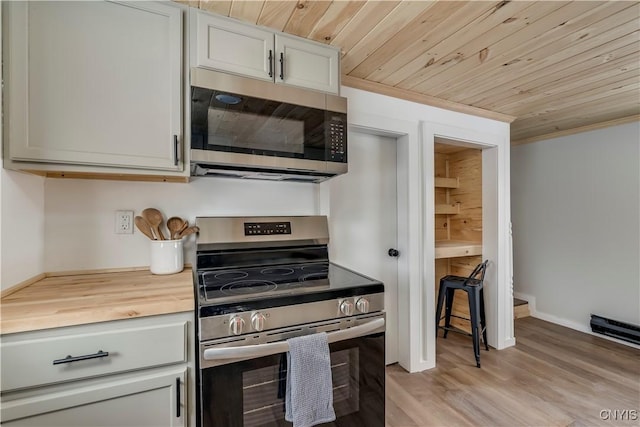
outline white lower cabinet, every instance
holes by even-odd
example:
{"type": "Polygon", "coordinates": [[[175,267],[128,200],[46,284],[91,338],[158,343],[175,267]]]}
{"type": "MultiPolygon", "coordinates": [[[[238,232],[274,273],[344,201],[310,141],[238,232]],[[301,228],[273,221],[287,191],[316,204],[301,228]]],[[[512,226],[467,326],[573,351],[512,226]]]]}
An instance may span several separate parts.
{"type": "Polygon", "coordinates": [[[64,390],[50,392],[43,395],[9,401],[2,405],[2,425],[14,427],[38,426],[57,427],[164,427],[181,427],[186,425],[186,412],[184,403],[186,371],[185,367],[162,370],[152,374],[141,374],[105,381],[101,383],[64,390]]]}
{"type": "Polygon", "coordinates": [[[188,391],[194,385],[193,338],[193,313],[188,312],[138,318],[3,335],[0,338],[2,385],[0,407],[0,422],[1,426],[59,427],[116,427],[120,426],[179,427],[188,426],[194,418],[193,397],[188,391]]]}

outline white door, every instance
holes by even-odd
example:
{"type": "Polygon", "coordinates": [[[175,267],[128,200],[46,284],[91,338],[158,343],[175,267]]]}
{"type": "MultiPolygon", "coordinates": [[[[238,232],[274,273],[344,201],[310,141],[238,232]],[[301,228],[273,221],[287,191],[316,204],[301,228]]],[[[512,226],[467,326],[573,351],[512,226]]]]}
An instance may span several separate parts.
{"type": "Polygon", "coordinates": [[[398,362],[397,280],[398,268],[397,258],[389,256],[389,249],[395,249],[397,244],[397,218],[396,139],[357,132],[350,132],[348,136],[348,149],[349,169],[348,173],[327,181],[329,187],[330,259],[334,262],[383,282],[385,286],[385,310],[387,315],[386,340],[386,364],[398,362]]]}

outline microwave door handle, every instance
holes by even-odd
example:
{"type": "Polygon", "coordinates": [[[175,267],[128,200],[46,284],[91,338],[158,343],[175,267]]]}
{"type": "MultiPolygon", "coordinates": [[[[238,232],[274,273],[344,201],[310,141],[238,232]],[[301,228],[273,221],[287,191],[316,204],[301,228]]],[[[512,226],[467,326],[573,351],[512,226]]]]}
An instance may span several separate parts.
{"type": "MultiPolygon", "coordinates": [[[[206,349],[203,354],[203,359],[208,360],[237,359],[245,359],[261,357],[285,352],[289,351],[289,346],[286,340],[274,343],[234,347],[216,348],[206,349]]],[[[385,318],[379,318],[377,319],[354,327],[326,334],[329,343],[337,342],[359,337],[369,334],[385,326],[385,318]]]]}

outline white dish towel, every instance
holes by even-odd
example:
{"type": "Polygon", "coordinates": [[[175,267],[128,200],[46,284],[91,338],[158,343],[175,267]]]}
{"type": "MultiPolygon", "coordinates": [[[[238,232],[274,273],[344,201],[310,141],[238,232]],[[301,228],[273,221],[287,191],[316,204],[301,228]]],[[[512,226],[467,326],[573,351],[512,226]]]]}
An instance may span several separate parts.
{"type": "Polygon", "coordinates": [[[333,394],[329,347],[326,333],[320,333],[287,339],[290,349],[287,355],[287,373],[285,407],[285,419],[293,423],[293,427],[308,427],[323,423],[334,421],[336,417],[333,407],[333,394]]]}

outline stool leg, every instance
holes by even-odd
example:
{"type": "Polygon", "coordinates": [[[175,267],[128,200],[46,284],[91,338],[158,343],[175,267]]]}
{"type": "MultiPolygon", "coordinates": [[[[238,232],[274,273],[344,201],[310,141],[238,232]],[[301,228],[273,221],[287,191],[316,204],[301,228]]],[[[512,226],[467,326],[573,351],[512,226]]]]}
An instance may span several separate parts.
{"type": "Polygon", "coordinates": [[[446,288],[445,293],[446,291],[446,296],[445,319],[445,328],[443,337],[446,338],[448,333],[448,329],[450,328],[451,324],[451,319],[452,309],[454,297],[454,293],[455,289],[450,288],[446,288]]]}
{"type": "Polygon", "coordinates": [[[436,322],[435,326],[436,336],[437,338],[440,323],[442,314],[442,308],[444,303],[445,295],[444,283],[443,280],[440,280],[438,299],[436,311],[436,322]]]}
{"type": "Polygon", "coordinates": [[[469,288],[468,291],[470,314],[474,353],[477,367],[480,368],[480,359],[479,336],[479,326],[480,321],[479,304],[479,293],[477,288],[469,288]]]}
{"type": "Polygon", "coordinates": [[[482,288],[480,291],[480,314],[482,335],[485,346],[486,351],[489,351],[489,348],[487,340],[486,321],[485,312],[484,297],[484,293],[482,288]]]}

